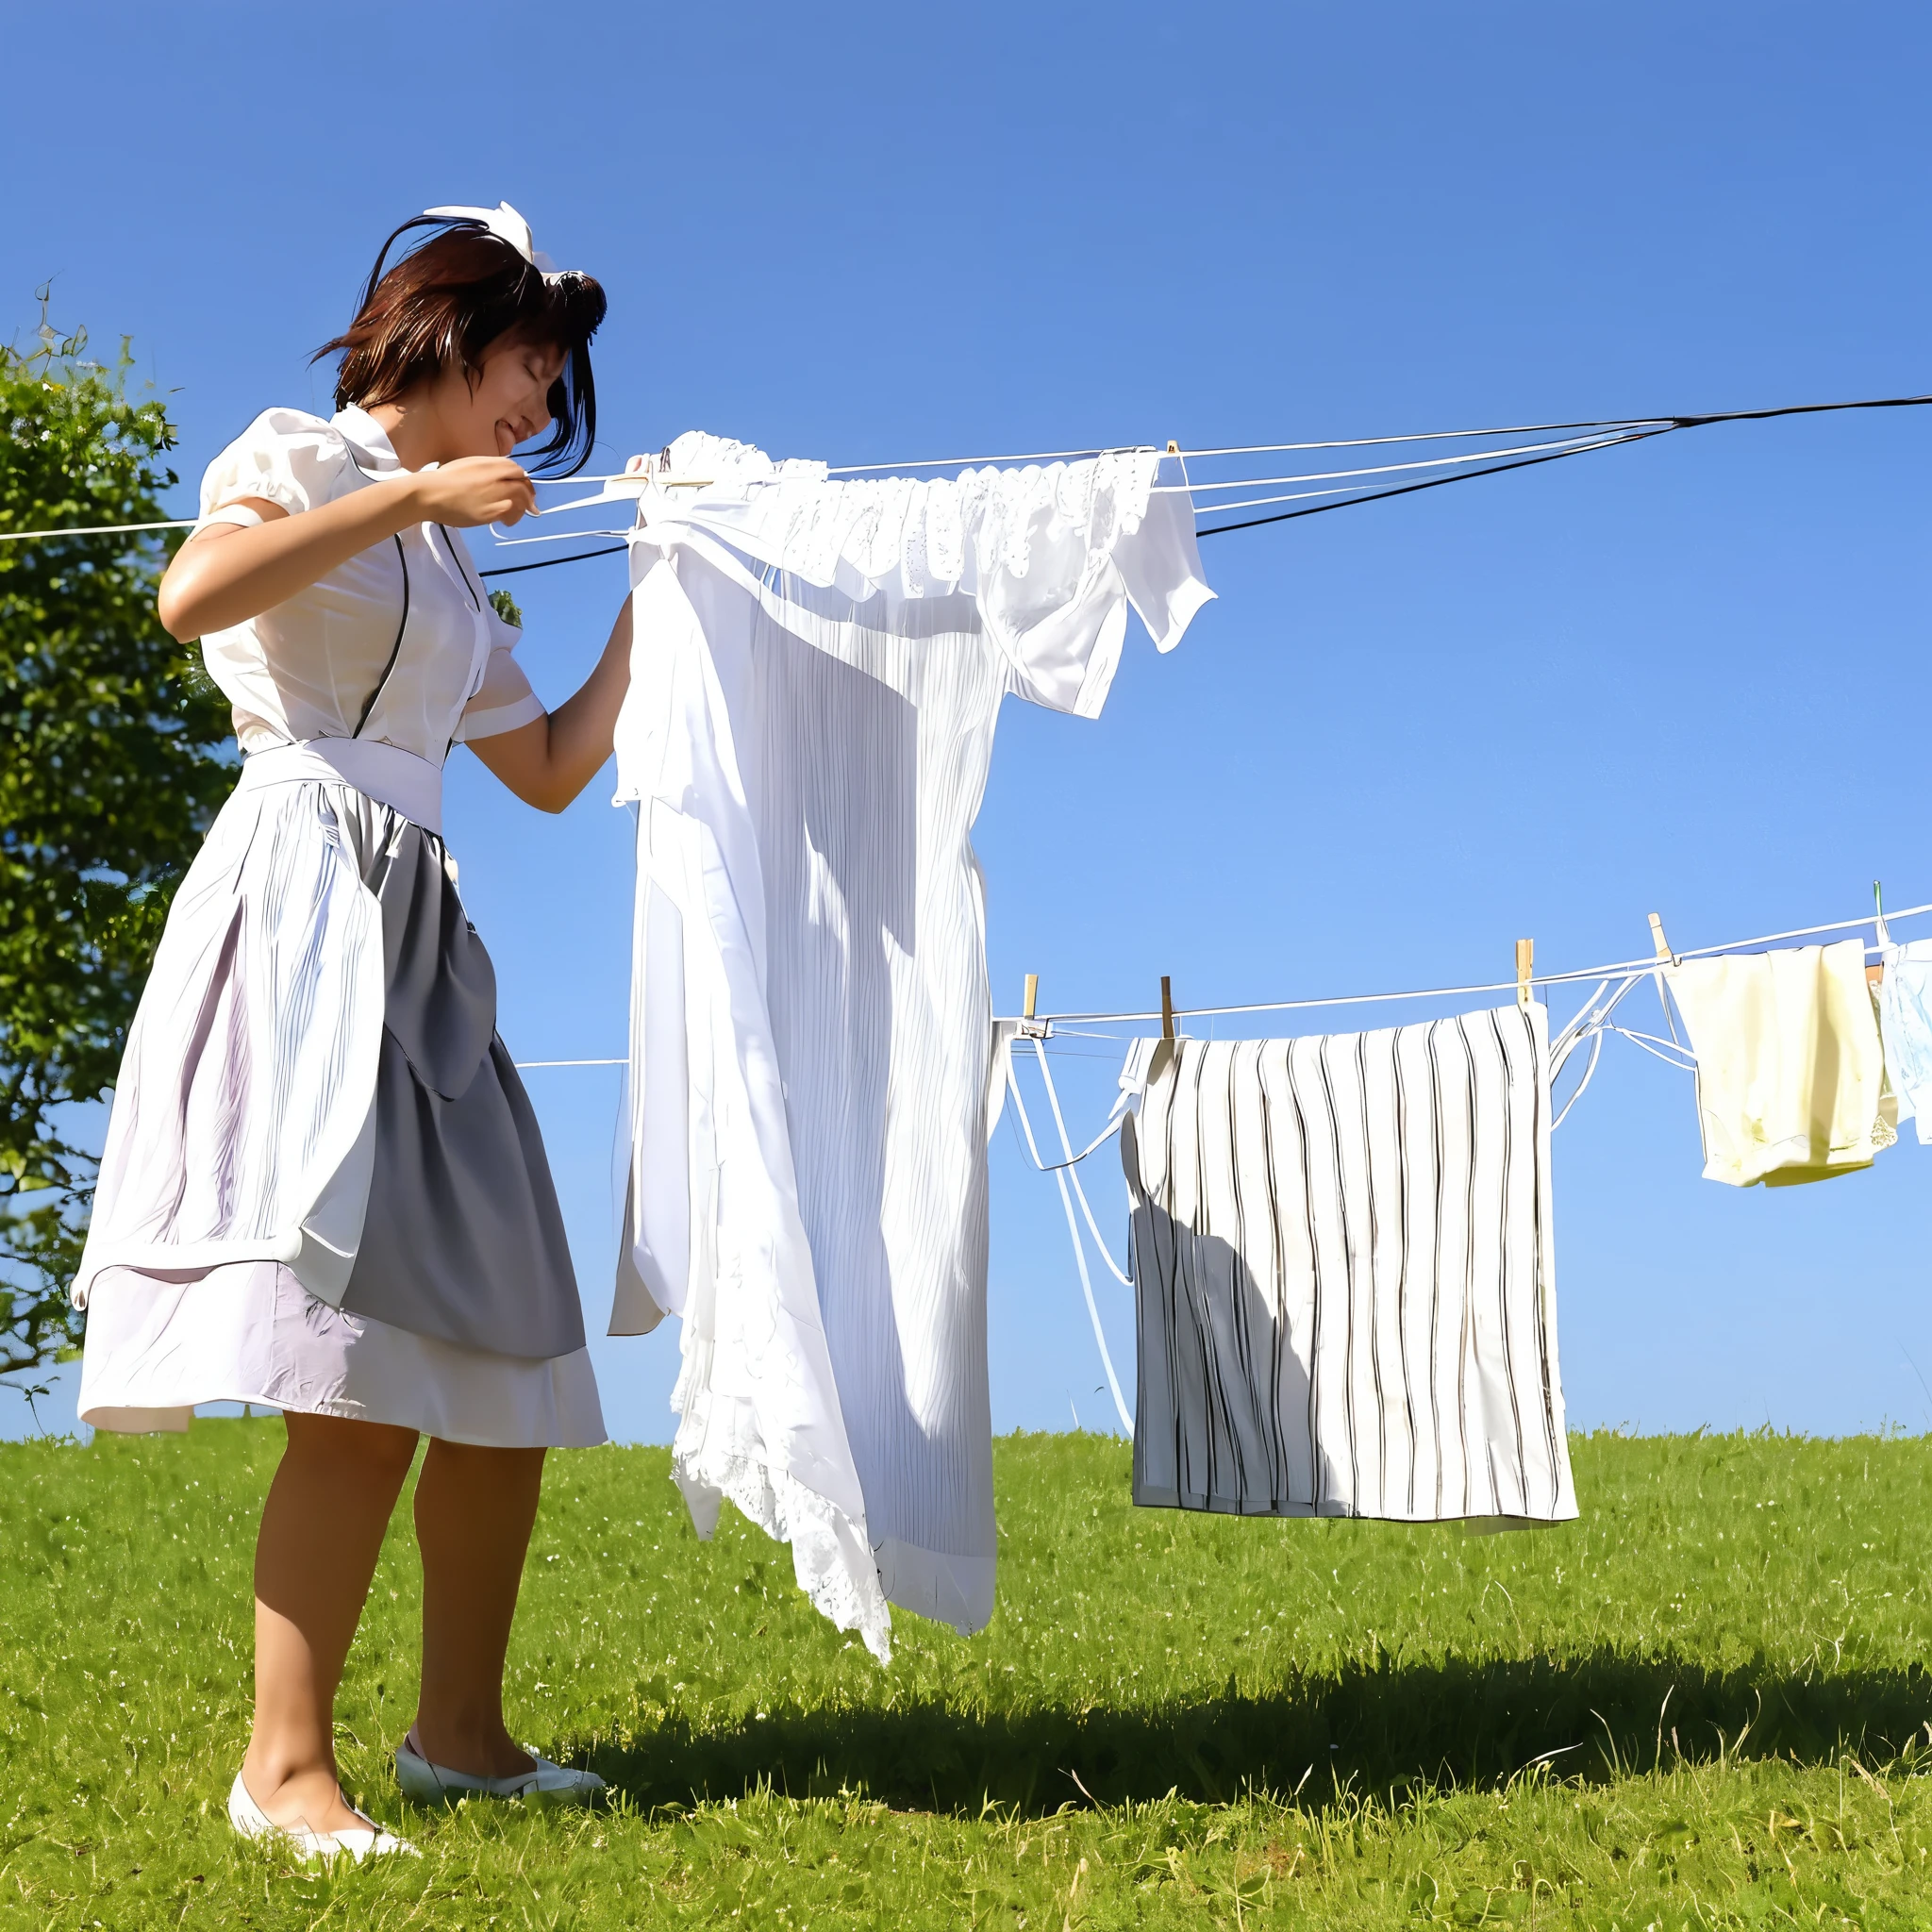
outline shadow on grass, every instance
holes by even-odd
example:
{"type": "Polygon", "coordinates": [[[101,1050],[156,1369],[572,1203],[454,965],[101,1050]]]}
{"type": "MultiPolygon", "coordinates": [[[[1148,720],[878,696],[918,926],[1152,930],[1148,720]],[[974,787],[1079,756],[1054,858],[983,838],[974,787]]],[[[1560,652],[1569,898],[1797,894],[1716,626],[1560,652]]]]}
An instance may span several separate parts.
{"type": "Polygon", "coordinates": [[[645,1807],[742,1795],[763,1782],[791,1796],[833,1795],[842,1788],[899,1807],[976,1815],[987,1801],[1041,1813],[1070,1803],[1159,1799],[1172,1790],[1195,1802],[1225,1802],[1252,1790],[1321,1801],[1341,1789],[1396,1798],[1412,1785],[1494,1787],[1545,1758],[1557,1775],[1595,1778],[1684,1761],[1779,1757],[1804,1763],[1830,1762],[1848,1750],[1874,1764],[1932,1750],[1932,1674],[1919,1668],[1799,1677],[1746,1668],[1729,1674],[1602,1652],[1578,1657],[1350,1668],[1332,1677],[1294,1680],[1270,1695],[1220,1695],[1151,1709],[1044,1707],[986,1714],[935,1705],[784,1712],[709,1730],[675,1717],[625,1746],[602,1745],[591,1760],[608,1780],[645,1807]]]}

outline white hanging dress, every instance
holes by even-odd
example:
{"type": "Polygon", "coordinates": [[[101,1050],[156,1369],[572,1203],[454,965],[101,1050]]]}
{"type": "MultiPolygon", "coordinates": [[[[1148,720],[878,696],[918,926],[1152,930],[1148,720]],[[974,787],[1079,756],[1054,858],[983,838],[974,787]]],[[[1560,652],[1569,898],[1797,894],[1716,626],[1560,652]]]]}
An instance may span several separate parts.
{"type": "MultiPolygon", "coordinates": [[[[520,634],[491,608],[459,535],[425,524],[361,553],[290,601],[202,642],[207,668],[234,705],[242,776],[178,891],[124,1055],[75,1303],[88,1310],[80,1418],[107,1430],[184,1429],[196,1405],[226,1400],[384,1423],[485,1447],[582,1446],[606,1440],[561,1217],[534,1114],[496,1030],[494,970],[463,911],[441,833],[441,765],[454,743],[514,729],[544,713],[511,654],[520,634]]],[[[404,474],[385,433],[366,412],[351,408],[328,422],[289,408],[267,411],[209,467],[202,490],[202,522],[255,522],[241,498],[270,500],[294,514],[404,474]]]]}
{"type": "Polygon", "coordinates": [[[666,452],[668,473],[703,488],[625,479],[612,489],[639,493],[632,685],[616,732],[620,798],[639,803],[626,1233],[620,1249],[612,1333],[641,1333],[669,1311],[683,1320],[674,1467],[702,1535],[725,1497],[791,1548],[796,1580],[830,1620],[889,1655],[890,1602],[972,1633],[992,1613],[996,1560],[987,1356],[987,1079],[991,1042],[983,879],[970,841],[1007,696],[1091,718],[1099,714],[1121,655],[1130,601],[1165,651],[1206,600],[1181,469],[1147,451],[953,478],[833,481],[820,463],[773,462],[755,448],[692,433],[666,452]]]}

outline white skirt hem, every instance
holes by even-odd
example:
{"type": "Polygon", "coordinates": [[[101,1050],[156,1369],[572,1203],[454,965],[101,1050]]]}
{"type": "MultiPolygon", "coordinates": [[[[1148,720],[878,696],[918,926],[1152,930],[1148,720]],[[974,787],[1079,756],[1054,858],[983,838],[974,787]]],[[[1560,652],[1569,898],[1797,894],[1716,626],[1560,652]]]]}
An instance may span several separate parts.
{"type": "Polygon", "coordinates": [[[113,1433],[182,1432],[198,1406],[225,1402],[390,1424],[461,1444],[492,1447],[590,1447],[608,1441],[595,1378],[587,1349],[547,1359],[505,1357],[417,1334],[335,1308],[308,1294],[287,1264],[255,1260],[196,1272],[144,1273],[124,1267],[102,1269],[92,1288],[82,1369],[79,1420],[113,1433]]]}

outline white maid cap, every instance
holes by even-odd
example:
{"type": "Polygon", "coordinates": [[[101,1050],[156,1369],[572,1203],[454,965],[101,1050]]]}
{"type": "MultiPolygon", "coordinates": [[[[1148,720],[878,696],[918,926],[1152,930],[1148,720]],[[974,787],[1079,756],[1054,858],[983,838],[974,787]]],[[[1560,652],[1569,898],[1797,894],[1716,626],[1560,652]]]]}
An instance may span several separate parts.
{"type": "Polygon", "coordinates": [[[442,206],[423,210],[427,218],[475,221],[509,244],[526,260],[547,276],[557,273],[554,261],[546,255],[534,249],[532,227],[520,212],[504,200],[494,208],[466,206],[442,206]]]}

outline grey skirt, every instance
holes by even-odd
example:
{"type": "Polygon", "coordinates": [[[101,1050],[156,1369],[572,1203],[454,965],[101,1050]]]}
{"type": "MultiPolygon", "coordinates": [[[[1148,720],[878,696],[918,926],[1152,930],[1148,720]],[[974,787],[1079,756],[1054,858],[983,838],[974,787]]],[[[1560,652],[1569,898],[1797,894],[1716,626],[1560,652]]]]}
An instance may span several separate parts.
{"type": "Polygon", "coordinates": [[[508,1357],[556,1358],[585,1347],[583,1315],[560,1212],[539,1127],[522,1082],[496,1031],[496,980],[490,957],[465,913],[441,839],[383,806],[350,792],[358,808],[342,830],[381,908],[386,998],[377,1084],[375,1163],[359,1245],[341,1307],[404,1330],[508,1357]]]}

